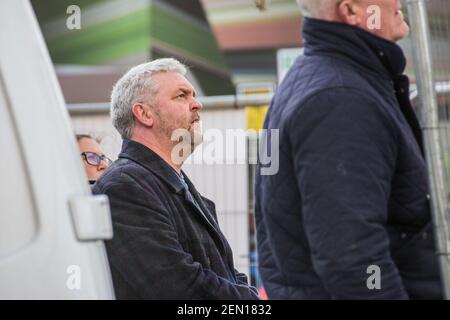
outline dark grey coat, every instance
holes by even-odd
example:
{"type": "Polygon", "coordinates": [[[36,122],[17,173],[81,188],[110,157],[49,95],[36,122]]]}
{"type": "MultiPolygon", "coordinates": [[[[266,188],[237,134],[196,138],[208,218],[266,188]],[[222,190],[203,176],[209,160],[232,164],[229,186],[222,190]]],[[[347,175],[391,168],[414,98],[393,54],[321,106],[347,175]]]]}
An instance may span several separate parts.
{"type": "Polygon", "coordinates": [[[186,181],[196,201],[185,190],[175,171],[155,153],[143,145],[131,140],[125,140],[119,158],[99,179],[93,190],[95,194],[106,194],[110,201],[114,230],[114,238],[106,243],[116,295],[118,299],[257,299],[257,290],[249,286],[245,275],[237,273],[234,268],[231,248],[218,226],[214,203],[200,195],[188,179],[186,181]]]}

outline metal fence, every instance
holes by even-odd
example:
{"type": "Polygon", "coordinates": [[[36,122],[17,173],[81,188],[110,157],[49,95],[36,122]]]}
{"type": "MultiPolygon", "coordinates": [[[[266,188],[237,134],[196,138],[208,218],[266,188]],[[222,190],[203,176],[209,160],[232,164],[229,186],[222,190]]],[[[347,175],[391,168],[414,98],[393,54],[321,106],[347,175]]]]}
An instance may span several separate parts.
{"type": "Polygon", "coordinates": [[[450,15],[450,1],[438,0],[407,0],[409,21],[412,30],[411,45],[412,54],[414,58],[414,69],[417,85],[418,108],[424,139],[431,194],[431,203],[436,240],[445,297],[450,300],[450,245],[449,184],[448,173],[450,169],[448,159],[450,149],[449,138],[448,104],[449,106],[448,85],[450,78],[450,45],[449,41],[450,29],[449,19],[450,15]]]}

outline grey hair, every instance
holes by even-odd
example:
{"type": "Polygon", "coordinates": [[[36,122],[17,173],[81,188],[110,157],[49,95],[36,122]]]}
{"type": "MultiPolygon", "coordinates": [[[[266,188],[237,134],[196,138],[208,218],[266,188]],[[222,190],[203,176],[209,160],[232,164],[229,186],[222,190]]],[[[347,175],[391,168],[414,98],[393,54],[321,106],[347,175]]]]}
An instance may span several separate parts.
{"type": "Polygon", "coordinates": [[[332,9],[336,7],[340,0],[297,0],[297,4],[298,4],[303,15],[303,16],[313,18],[327,20],[331,20],[335,17],[335,13],[332,9]]]}
{"type": "Polygon", "coordinates": [[[176,72],[182,75],[186,74],[187,70],[186,66],[181,63],[177,60],[172,58],[162,58],[138,65],[132,68],[124,75],[120,78],[114,86],[111,95],[110,113],[113,125],[124,139],[130,139],[132,135],[135,124],[135,120],[132,111],[132,107],[135,103],[152,101],[152,99],[157,90],[157,86],[152,79],[152,74],[163,72],[176,72]]]}

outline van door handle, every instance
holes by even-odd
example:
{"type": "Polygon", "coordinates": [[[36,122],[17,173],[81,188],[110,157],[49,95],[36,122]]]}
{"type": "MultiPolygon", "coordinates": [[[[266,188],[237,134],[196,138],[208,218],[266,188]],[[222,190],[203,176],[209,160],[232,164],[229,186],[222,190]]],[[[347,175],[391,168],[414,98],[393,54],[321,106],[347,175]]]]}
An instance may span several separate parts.
{"type": "Polygon", "coordinates": [[[77,238],[81,241],[106,240],[113,238],[113,231],[108,197],[105,195],[82,195],[69,198],[69,205],[77,238]]]}

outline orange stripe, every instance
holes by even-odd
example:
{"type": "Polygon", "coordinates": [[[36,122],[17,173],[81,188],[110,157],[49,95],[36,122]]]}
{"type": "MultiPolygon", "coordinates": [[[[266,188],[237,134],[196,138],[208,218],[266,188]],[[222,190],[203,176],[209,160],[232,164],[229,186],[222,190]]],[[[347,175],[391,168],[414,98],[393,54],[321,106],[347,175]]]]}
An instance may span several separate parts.
{"type": "Polygon", "coordinates": [[[220,26],[214,27],[214,33],[222,50],[232,50],[255,49],[269,48],[288,47],[296,47],[301,46],[302,42],[301,33],[301,17],[297,18],[290,18],[276,21],[266,22],[260,22],[248,24],[232,25],[220,26]]]}

